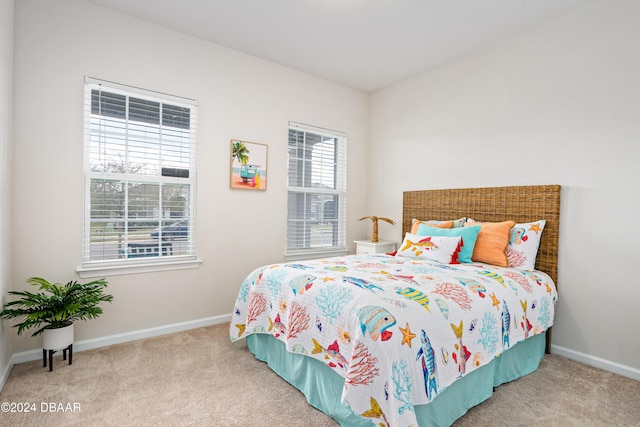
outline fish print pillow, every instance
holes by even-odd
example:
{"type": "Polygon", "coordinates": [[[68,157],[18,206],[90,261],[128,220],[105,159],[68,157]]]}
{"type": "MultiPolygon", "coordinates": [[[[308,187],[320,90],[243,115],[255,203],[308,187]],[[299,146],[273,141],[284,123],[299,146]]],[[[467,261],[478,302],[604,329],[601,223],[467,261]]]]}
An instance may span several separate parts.
{"type": "Polygon", "coordinates": [[[396,254],[396,256],[426,259],[447,264],[458,264],[458,254],[461,248],[462,236],[449,237],[445,236],[421,236],[416,234],[406,233],[405,237],[399,249],[396,254]]]}
{"type": "Polygon", "coordinates": [[[536,258],[543,230],[547,220],[541,220],[529,223],[515,224],[510,231],[509,240],[506,252],[508,260],[509,267],[516,268],[522,270],[534,270],[535,266],[536,258]]]}
{"type": "Polygon", "coordinates": [[[481,226],[468,226],[459,228],[445,229],[437,228],[428,226],[423,223],[419,227],[417,234],[423,236],[432,236],[461,237],[462,246],[458,255],[458,263],[472,263],[472,256],[481,226]]]}

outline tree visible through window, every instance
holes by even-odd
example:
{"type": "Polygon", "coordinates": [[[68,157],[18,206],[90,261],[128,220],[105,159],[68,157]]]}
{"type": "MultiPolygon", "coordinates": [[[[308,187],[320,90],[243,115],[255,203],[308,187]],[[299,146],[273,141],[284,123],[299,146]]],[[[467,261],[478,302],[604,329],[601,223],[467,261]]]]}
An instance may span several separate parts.
{"type": "Polygon", "coordinates": [[[287,237],[287,253],[291,255],[299,253],[338,250],[345,250],[346,228],[345,224],[346,214],[346,137],[342,133],[290,122],[289,129],[288,158],[288,214],[287,237]]]}
{"type": "Polygon", "coordinates": [[[87,78],[85,84],[85,168],[86,190],[85,194],[84,263],[102,262],[113,263],[139,258],[193,257],[195,253],[195,225],[193,221],[195,185],[195,148],[196,102],[87,78]]]}

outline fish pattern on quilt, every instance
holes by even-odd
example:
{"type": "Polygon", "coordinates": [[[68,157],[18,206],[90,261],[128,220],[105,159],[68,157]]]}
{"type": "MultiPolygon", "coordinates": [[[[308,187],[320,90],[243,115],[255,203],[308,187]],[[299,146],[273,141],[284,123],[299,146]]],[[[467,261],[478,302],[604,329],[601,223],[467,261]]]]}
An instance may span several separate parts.
{"type": "Polygon", "coordinates": [[[242,283],[235,305],[230,327],[231,340],[236,341],[255,333],[269,334],[284,343],[287,350],[320,360],[345,379],[341,401],[358,415],[370,419],[375,425],[396,426],[417,425],[413,406],[428,403],[455,381],[491,361],[504,351],[527,338],[544,332],[553,324],[557,292],[550,276],[538,271],[523,271],[477,263],[448,265],[426,260],[371,254],[263,266],[250,273],[242,283]]]}

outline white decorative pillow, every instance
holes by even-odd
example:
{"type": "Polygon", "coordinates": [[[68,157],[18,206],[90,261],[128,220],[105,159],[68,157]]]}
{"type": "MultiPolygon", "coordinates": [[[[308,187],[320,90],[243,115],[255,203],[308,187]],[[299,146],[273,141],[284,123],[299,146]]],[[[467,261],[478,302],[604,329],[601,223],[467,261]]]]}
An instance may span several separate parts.
{"type": "Polygon", "coordinates": [[[396,256],[408,257],[426,259],[448,264],[458,263],[457,255],[460,250],[462,238],[459,236],[452,237],[436,236],[422,236],[410,233],[406,233],[405,237],[399,249],[396,254],[396,256]]]}
{"type": "Polygon", "coordinates": [[[516,268],[522,270],[534,270],[535,266],[536,258],[543,230],[547,220],[540,220],[535,222],[519,224],[515,224],[510,231],[509,241],[506,252],[508,259],[508,263],[509,267],[516,268]]]}

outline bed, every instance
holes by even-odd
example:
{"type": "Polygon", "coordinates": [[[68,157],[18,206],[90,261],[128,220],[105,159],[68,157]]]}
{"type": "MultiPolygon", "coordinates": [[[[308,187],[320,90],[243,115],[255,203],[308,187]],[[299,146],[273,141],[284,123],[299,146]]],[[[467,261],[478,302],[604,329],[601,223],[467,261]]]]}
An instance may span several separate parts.
{"type": "Polygon", "coordinates": [[[408,191],[403,194],[402,243],[395,254],[356,255],[263,266],[250,273],[240,287],[230,325],[231,341],[246,339],[250,351],[273,370],[304,393],[309,403],[345,426],[449,426],[472,407],[489,398],[496,386],[534,372],[548,347],[557,297],[557,262],[559,223],[560,185],[526,186],[408,191]],[[502,247],[506,227],[508,243],[502,247]]]}

